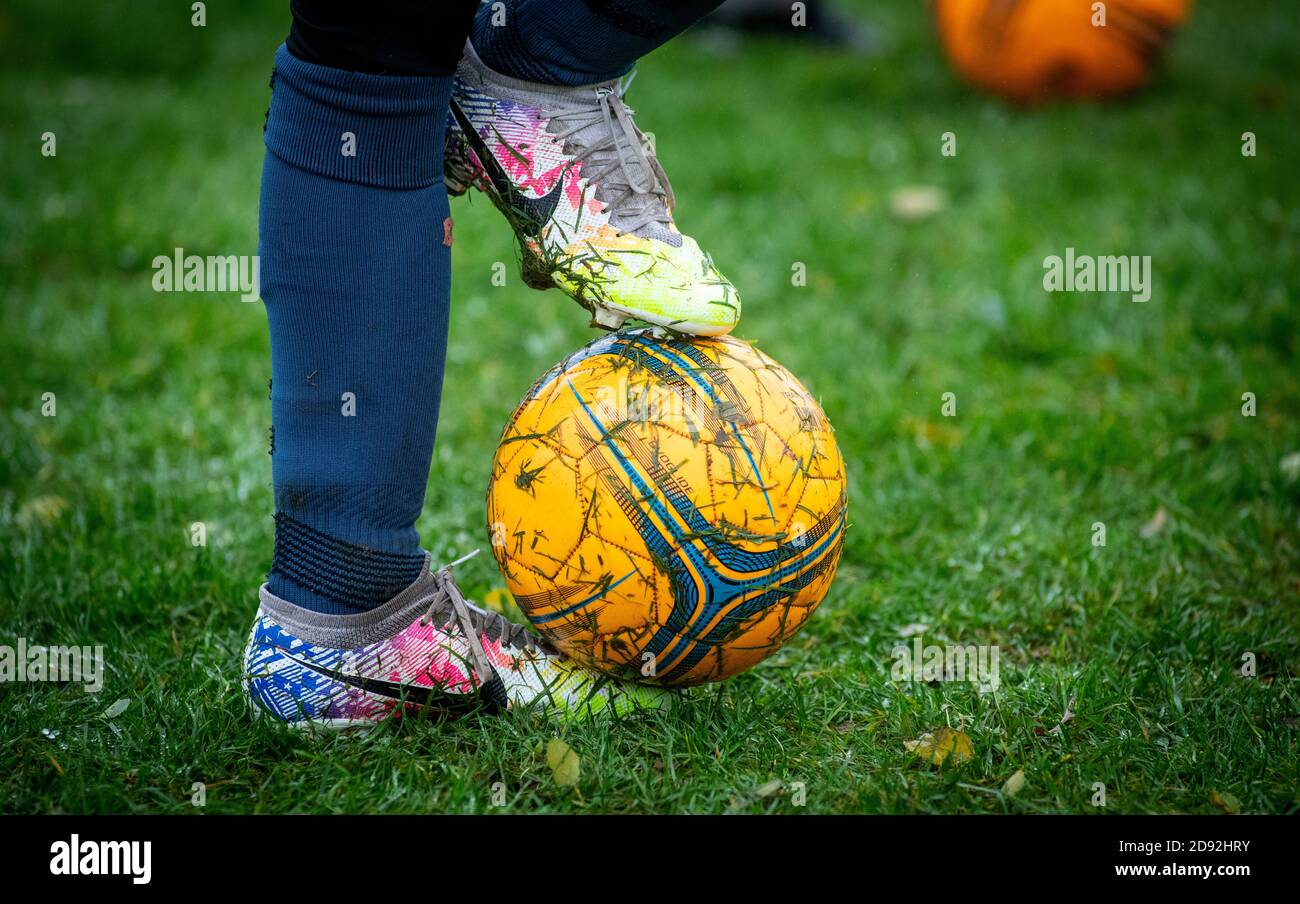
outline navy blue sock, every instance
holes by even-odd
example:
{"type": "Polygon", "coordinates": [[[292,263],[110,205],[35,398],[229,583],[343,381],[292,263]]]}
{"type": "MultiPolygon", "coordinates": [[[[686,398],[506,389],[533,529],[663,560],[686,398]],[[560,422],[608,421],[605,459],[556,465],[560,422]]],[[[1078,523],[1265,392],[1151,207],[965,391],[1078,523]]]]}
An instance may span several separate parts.
{"type": "Polygon", "coordinates": [[[505,0],[504,4],[485,4],[479,8],[472,30],[473,46],[483,62],[494,70],[519,79],[554,85],[583,86],[618,78],[630,72],[637,59],[665,43],[720,5],[723,0],[505,0]]]}
{"type": "Polygon", "coordinates": [[[451,77],[364,74],[304,62],[279,48],[266,127],[259,230],[261,288],[269,321],[272,364],[272,456],[276,511],[275,555],[268,585],[276,596],[322,613],[350,613],[369,610],[394,596],[418,577],[424,559],[414,524],[422,508],[439,409],[450,295],[450,221],[441,159],[451,77]]]}

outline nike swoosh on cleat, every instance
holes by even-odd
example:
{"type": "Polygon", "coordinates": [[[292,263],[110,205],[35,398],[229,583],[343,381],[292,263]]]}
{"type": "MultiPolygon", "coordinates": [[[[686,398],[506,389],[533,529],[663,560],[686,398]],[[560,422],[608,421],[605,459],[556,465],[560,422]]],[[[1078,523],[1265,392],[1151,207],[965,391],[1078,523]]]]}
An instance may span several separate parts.
{"type": "Polygon", "coordinates": [[[564,180],[563,172],[550,192],[543,196],[535,198],[525,196],[520,188],[512,181],[502,165],[492,153],[454,97],[450,103],[451,111],[470,148],[478,158],[498,196],[525,221],[522,225],[529,235],[539,238],[543,227],[553,216],[559,202],[564,180]]]}
{"type": "Polygon", "coordinates": [[[394,701],[408,703],[461,715],[471,712],[485,705],[491,711],[505,707],[504,687],[499,676],[493,673],[492,679],[480,687],[480,695],[451,693],[427,686],[407,684],[347,674],[293,656],[285,652],[286,657],[311,671],[336,681],[394,701]]]}

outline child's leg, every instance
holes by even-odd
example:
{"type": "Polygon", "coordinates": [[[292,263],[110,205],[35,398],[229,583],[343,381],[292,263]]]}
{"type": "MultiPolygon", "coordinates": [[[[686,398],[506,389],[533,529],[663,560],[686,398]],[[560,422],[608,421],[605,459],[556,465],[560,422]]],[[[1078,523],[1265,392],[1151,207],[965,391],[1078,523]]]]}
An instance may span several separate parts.
{"type": "Polygon", "coordinates": [[[262,180],[259,251],[272,354],[272,456],[276,511],[275,557],[269,579],[271,592],[282,599],[325,614],[365,611],[391,598],[418,577],[424,562],[414,524],[422,506],[439,410],[450,292],[450,234],[443,176],[443,133],[451,81],[475,4],[377,0],[364,3],[293,0],[294,30],[278,53],[264,138],[268,149],[262,180]]]}
{"type": "Polygon", "coordinates": [[[583,86],[618,78],[630,71],[636,60],[683,31],[720,5],[723,0],[507,0],[502,4],[486,4],[480,8],[473,27],[473,44],[481,59],[494,70],[516,78],[545,84],[583,86]]]}
{"type": "Polygon", "coordinates": [[[275,560],[244,653],[244,685],[256,712],[297,726],[366,727],[394,716],[437,715],[522,706],[555,711],[573,718],[665,704],[664,692],[620,684],[576,667],[517,625],[464,599],[448,567],[429,570],[413,526],[422,506],[438,413],[449,306],[450,227],[442,156],[452,72],[460,58],[474,8],[473,0],[293,0],[294,31],[277,56],[273,96],[267,120],[260,231],[263,289],[271,331],[273,464],[277,513],[275,560]]]}

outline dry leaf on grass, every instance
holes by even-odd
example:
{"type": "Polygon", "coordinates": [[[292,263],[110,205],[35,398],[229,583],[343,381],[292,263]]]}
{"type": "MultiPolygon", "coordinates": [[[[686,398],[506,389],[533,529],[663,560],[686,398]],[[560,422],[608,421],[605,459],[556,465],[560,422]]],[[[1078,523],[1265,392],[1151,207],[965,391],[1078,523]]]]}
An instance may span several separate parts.
{"type": "Polygon", "coordinates": [[[906,221],[914,221],[924,219],[944,210],[948,204],[945,193],[937,187],[926,185],[902,186],[892,192],[890,198],[890,211],[896,218],[906,221]]]}
{"type": "Polygon", "coordinates": [[[757,801],[768,798],[781,793],[784,789],[784,783],[780,780],[772,780],[756,788],[747,795],[733,795],[729,800],[729,812],[738,813],[757,801]]]}
{"type": "Polygon", "coordinates": [[[17,514],[17,521],[21,527],[27,528],[35,524],[47,525],[58,519],[68,507],[67,501],[62,497],[55,495],[47,495],[33,498],[24,503],[17,514]]]}
{"type": "Polygon", "coordinates": [[[562,787],[571,787],[577,784],[580,773],[580,759],[577,753],[566,743],[562,739],[554,738],[548,741],[546,751],[547,763],[556,784],[562,787]]]}
{"type": "Polygon", "coordinates": [[[1008,796],[1015,796],[1024,787],[1025,781],[1025,775],[1023,769],[1019,769],[1007,779],[1002,788],[1002,792],[1008,796]]]}
{"type": "Polygon", "coordinates": [[[1217,790],[1211,790],[1210,798],[1212,803],[1222,809],[1225,813],[1234,814],[1240,814],[1241,810],[1241,801],[1229,792],[1221,792],[1217,790]]]}
{"type": "Polygon", "coordinates": [[[941,765],[950,757],[952,762],[958,764],[968,761],[973,757],[974,752],[972,743],[968,735],[962,731],[948,728],[940,728],[932,732],[926,732],[915,740],[904,742],[905,748],[920,758],[936,765],[941,765]]]}
{"type": "Polygon", "coordinates": [[[1154,537],[1163,531],[1167,522],[1167,513],[1164,507],[1159,507],[1148,522],[1140,529],[1140,534],[1142,538],[1147,539],[1154,537]]]}

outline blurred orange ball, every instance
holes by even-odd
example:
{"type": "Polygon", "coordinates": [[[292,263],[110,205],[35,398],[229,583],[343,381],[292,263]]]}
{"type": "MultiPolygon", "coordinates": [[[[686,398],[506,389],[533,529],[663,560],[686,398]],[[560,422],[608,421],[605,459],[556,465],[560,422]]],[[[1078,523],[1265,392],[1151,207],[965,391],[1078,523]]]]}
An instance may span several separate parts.
{"type": "Polygon", "coordinates": [[[1031,104],[1063,99],[1100,100],[1123,94],[1144,85],[1175,29],[1187,19],[1192,0],[933,0],[939,35],[954,67],[971,83],[1013,101],[1031,104]]]}

